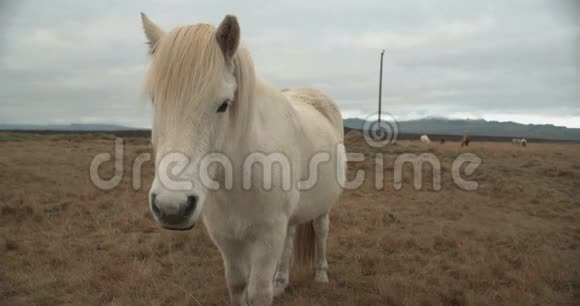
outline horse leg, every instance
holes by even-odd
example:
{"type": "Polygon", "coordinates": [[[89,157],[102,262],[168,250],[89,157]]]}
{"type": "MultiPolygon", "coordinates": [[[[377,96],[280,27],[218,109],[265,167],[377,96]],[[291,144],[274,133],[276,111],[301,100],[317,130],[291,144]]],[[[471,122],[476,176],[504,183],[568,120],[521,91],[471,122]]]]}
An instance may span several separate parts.
{"type": "Polygon", "coordinates": [[[327,276],[328,265],[326,257],[326,243],[329,231],[329,215],[328,213],[321,216],[314,220],[313,224],[315,233],[316,241],[316,268],[315,281],[324,283],[328,282],[328,274],[327,276]]]}
{"type": "Polygon", "coordinates": [[[230,296],[230,304],[233,306],[246,306],[246,299],[245,295],[247,287],[250,272],[249,257],[246,251],[239,242],[227,243],[222,242],[220,244],[220,249],[224,263],[226,281],[230,296]]]}
{"type": "Polygon", "coordinates": [[[257,239],[250,243],[251,259],[250,257],[251,267],[249,281],[247,289],[247,304],[253,306],[271,306],[274,294],[273,287],[273,281],[277,266],[283,251],[287,228],[287,224],[284,224],[282,228],[270,227],[264,230],[263,234],[258,236],[257,239]]]}
{"type": "Polygon", "coordinates": [[[289,274],[290,258],[293,250],[293,246],[295,230],[295,226],[288,226],[287,234],[286,235],[284,249],[278,265],[278,266],[274,280],[274,296],[277,296],[284,292],[289,283],[289,274]]]}

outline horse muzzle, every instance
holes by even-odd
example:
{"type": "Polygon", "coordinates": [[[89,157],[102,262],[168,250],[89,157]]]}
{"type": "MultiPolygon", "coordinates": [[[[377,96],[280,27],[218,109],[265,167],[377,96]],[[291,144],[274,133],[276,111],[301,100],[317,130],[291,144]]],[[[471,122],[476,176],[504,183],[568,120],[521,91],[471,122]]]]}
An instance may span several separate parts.
{"type": "Polygon", "coordinates": [[[192,228],[195,222],[196,211],[198,208],[198,202],[199,198],[197,195],[169,192],[162,193],[150,193],[150,208],[157,222],[164,228],[171,230],[188,230],[192,228]]]}

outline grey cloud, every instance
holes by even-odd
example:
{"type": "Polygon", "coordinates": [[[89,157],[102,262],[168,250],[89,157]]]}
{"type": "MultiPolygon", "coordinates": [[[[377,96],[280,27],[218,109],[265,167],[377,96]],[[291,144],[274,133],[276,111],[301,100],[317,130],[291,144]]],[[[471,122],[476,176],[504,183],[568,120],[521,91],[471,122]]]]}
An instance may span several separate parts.
{"type": "Polygon", "coordinates": [[[332,6],[312,1],[296,1],[287,3],[255,1],[234,2],[214,1],[201,4],[183,0],[130,2],[114,1],[81,2],[72,0],[47,2],[25,1],[0,3],[0,120],[6,122],[40,123],[92,121],[147,126],[151,115],[140,93],[147,60],[138,12],[144,11],[166,30],[181,24],[204,22],[217,24],[227,12],[239,15],[244,43],[250,48],[258,73],[277,87],[319,87],[333,97],[347,114],[362,114],[374,111],[377,99],[379,50],[386,47],[384,89],[385,109],[397,115],[445,115],[449,113],[504,113],[559,116],[580,116],[580,83],[578,47],[580,34],[578,2],[573,0],[549,1],[402,1],[397,3],[384,1],[335,1],[332,6]]]}

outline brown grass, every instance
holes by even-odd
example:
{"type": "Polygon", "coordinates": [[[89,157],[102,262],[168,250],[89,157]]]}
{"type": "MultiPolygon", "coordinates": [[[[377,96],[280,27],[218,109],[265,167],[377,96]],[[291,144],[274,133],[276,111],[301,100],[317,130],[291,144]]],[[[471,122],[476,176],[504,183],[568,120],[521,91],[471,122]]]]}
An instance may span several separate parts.
{"type": "MultiPolygon", "coordinates": [[[[288,292],[275,299],[276,305],[572,305],[580,302],[580,144],[531,144],[525,149],[508,143],[474,142],[467,148],[459,148],[459,143],[425,145],[403,141],[383,149],[369,149],[358,135],[349,135],[347,144],[350,151],[366,152],[367,157],[380,150],[384,155],[385,189],[375,191],[373,178],[356,190],[347,191],[331,215],[331,233],[328,244],[330,284],[313,284],[311,271],[294,272],[288,292]],[[399,153],[432,152],[442,161],[442,191],[434,191],[431,182],[416,192],[412,186],[411,169],[406,169],[401,191],[393,189],[393,163],[399,153]],[[470,178],[480,182],[479,190],[471,192],[462,191],[451,182],[451,162],[461,152],[473,152],[483,159],[482,165],[470,178]]],[[[156,225],[147,207],[147,190],[153,174],[151,162],[145,164],[143,189],[132,190],[131,160],[139,153],[151,150],[145,138],[127,138],[122,186],[110,191],[100,191],[90,183],[88,165],[95,154],[114,151],[111,135],[33,135],[1,133],[0,140],[0,305],[225,305],[228,301],[220,256],[201,225],[188,232],[169,232],[156,225]]],[[[350,163],[350,176],[357,169],[365,169],[371,178],[375,170],[374,161],[350,163]]],[[[113,174],[112,164],[101,170],[104,176],[113,174]]],[[[430,173],[425,169],[425,182],[430,182],[430,173]]]]}

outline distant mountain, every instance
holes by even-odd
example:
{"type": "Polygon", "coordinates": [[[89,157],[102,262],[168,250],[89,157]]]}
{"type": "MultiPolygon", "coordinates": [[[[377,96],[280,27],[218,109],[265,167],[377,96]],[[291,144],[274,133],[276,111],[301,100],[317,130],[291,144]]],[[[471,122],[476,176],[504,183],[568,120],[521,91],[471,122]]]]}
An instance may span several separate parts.
{"type": "MultiPolygon", "coordinates": [[[[559,140],[580,141],[580,128],[569,128],[547,124],[543,125],[525,124],[521,124],[513,122],[508,122],[488,121],[480,119],[474,120],[466,119],[427,118],[415,120],[403,121],[398,122],[399,134],[458,135],[486,136],[499,137],[520,137],[534,139],[559,140]]],[[[362,129],[366,121],[356,118],[344,119],[344,127],[352,129],[362,129]]]]}
{"type": "Polygon", "coordinates": [[[51,125],[44,125],[22,124],[0,124],[0,130],[27,130],[50,131],[116,131],[135,130],[139,130],[138,128],[126,127],[127,126],[108,124],[85,124],[51,125]]]}
{"type": "MultiPolygon", "coordinates": [[[[568,128],[560,126],[548,125],[521,124],[513,122],[502,122],[481,120],[461,119],[429,118],[415,120],[403,121],[398,122],[399,134],[455,135],[460,136],[467,134],[473,136],[504,137],[510,138],[521,137],[533,139],[580,141],[580,128],[568,128]]],[[[57,131],[94,131],[98,132],[113,131],[135,131],[146,130],[127,126],[108,124],[85,124],[51,125],[11,124],[0,124],[0,130],[10,130],[57,131]]],[[[365,120],[356,118],[344,119],[344,127],[347,129],[354,129],[361,130],[365,124],[365,120]]]]}

